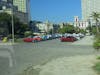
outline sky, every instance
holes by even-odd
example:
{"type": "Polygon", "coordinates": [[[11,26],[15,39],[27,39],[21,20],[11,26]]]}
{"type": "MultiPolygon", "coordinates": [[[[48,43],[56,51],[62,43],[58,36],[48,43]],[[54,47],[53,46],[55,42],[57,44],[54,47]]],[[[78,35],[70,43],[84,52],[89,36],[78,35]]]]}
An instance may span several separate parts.
{"type": "Polygon", "coordinates": [[[44,21],[49,20],[51,22],[58,23],[63,22],[67,22],[74,21],[74,16],[79,16],[81,20],[81,0],[31,0],[30,6],[31,4],[31,10],[30,8],[31,12],[31,19],[34,20],[46,22],[44,21]]]}

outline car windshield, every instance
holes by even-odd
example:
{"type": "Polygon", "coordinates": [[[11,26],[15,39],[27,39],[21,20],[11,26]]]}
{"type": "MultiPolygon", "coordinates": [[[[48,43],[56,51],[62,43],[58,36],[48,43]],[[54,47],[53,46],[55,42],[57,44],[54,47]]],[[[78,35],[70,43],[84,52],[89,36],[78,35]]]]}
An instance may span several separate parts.
{"type": "Polygon", "coordinates": [[[0,0],[0,75],[99,75],[100,73],[100,0],[0,0]]]}

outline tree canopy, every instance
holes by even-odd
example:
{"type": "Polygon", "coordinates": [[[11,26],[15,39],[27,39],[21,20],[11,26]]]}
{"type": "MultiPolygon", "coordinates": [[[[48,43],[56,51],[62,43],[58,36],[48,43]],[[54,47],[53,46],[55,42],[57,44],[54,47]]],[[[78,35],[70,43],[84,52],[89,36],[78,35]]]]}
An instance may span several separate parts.
{"type": "Polygon", "coordinates": [[[59,29],[59,33],[64,33],[62,34],[67,33],[74,33],[75,31],[74,32],[75,27],[73,25],[67,24],[63,26],[64,27],[59,29]]]}
{"type": "MultiPolygon", "coordinates": [[[[8,35],[11,34],[12,34],[12,22],[11,24],[12,19],[11,15],[6,13],[0,13],[0,27],[1,27],[7,30],[8,31],[8,35]]],[[[14,23],[14,31],[15,35],[25,34],[23,33],[27,30],[29,30],[29,26],[28,25],[21,22],[20,21],[14,14],[14,19],[13,17],[14,23]]]]}
{"type": "Polygon", "coordinates": [[[100,18],[100,13],[96,12],[93,12],[91,15],[91,17],[95,20],[97,33],[99,33],[99,29],[98,25],[100,18]]]}

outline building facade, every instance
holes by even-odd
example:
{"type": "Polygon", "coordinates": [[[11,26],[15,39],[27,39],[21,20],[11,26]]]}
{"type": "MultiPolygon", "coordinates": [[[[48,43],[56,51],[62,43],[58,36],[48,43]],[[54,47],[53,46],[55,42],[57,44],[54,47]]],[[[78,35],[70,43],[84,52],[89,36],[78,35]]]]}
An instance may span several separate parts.
{"type": "Polygon", "coordinates": [[[17,6],[12,5],[12,1],[10,0],[0,0],[0,12],[5,12],[9,14],[12,14],[12,9],[13,7],[13,11],[16,12],[18,10],[17,7],[17,6]]]}
{"type": "Polygon", "coordinates": [[[80,18],[77,16],[75,16],[74,19],[74,27],[77,27],[81,29],[86,29],[88,26],[89,25],[87,21],[83,21],[82,19],[82,21],[78,19],[80,18]]]}
{"type": "Polygon", "coordinates": [[[90,17],[93,11],[94,12],[100,12],[100,0],[81,0],[82,10],[82,20],[87,21],[90,17]]]}
{"type": "Polygon", "coordinates": [[[48,26],[48,23],[37,23],[36,25],[42,34],[43,33],[47,33],[51,30],[53,30],[53,24],[49,24],[48,26]]]}
{"type": "Polygon", "coordinates": [[[24,13],[24,14],[27,13],[28,19],[29,22],[31,18],[30,15],[30,0],[13,0],[13,5],[18,7],[18,11],[24,13]]]}
{"type": "Polygon", "coordinates": [[[30,7],[29,8],[30,4],[29,6],[30,0],[0,0],[0,12],[5,12],[9,14],[12,14],[12,4],[13,6],[13,11],[14,15],[17,15],[15,16],[19,18],[21,22],[28,24],[30,20],[30,9],[29,11],[30,7]]]}
{"type": "Polygon", "coordinates": [[[28,12],[29,8],[28,9],[30,2],[30,0],[0,0],[1,1],[8,3],[7,4],[11,3],[15,6],[17,6],[18,10],[18,11],[26,13],[28,12]]]}
{"type": "Polygon", "coordinates": [[[27,1],[29,0],[13,0],[13,5],[18,7],[18,11],[22,12],[27,13],[27,1]]]}

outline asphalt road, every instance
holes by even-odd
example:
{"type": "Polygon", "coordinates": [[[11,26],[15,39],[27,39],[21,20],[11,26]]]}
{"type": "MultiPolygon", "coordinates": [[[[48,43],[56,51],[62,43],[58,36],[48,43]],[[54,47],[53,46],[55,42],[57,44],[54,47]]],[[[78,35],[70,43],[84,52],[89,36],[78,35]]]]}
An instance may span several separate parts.
{"type": "Polygon", "coordinates": [[[66,57],[78,55],[89,55],[94,54],[94,52],[93,54],[94,50],[92,46],[93,45],[84,45],[86,44],[82,45],[83,44],[79,45],[79,42],[81,43],[83,42],[81,41],[87,42],[83,40],[85,40],[86,39],[91,37],[86,37],[82,39],[82,41],[81,40],[79,41],[78,41],[78,46],[77,43],[74,44],[70,42],[71,43],[67,42],[60,42],[60,40],[59,39],[51,40],[40,42],[33,44],[35,43],[24,43],[18,44],[14,46],[15,53],[16,65],[13,72],[17,71],[20,72],[24,70],[22,69],[27,69],[25,68],[31,65],[34,65],[43,64],[53,59],[59,58],[62,57],[66,57]]]}
{"type": "Polygon", "coordinates": [[[14,61],[16,59],[12,57],[14,57],[13,53],[14,55],[14,50],[12,45],[6,45],[2,44],[2,46],[0,43],[0,75],[11,75],[11,71],[14,65],[14,61]]]}
{"type": "Polygon", "coordinates": [[[79,42],[82,43],[82,42],[83,40],[86,43],[88,43],[86,39],[91,37],[86,37],[82,39],[82,41],[80,39],[78,42],[78,46],[77,43],[74,44],[70,42],[71,43],[67,42],[60,42],[60,40],[58,39],[51,40],[35,43],[23,43],[17,44],[13,46],[14,54],[14,60],[16,60],[16,63],[12,70],[11,69],[12,75],[18,75],[15,73],[19,73],[21,72],[28,67],[28,66],[33,65],[43,64],[53,59],[54,59],[62,57],[66,57],[80,55],[89,55],[94,54],[94,52],[93,54],[94,50],[92,46],[93,45],[86,45],[88,44],[84,45],[86,44],[82,45],[82,44],[80,46],[79,42]]]}

